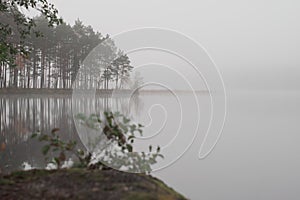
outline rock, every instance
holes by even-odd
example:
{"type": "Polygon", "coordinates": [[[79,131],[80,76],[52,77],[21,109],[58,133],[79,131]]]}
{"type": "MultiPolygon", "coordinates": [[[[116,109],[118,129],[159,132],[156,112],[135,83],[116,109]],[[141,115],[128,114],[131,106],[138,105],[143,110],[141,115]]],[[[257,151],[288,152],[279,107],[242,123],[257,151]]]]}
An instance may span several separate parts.
{"type": "Polygon", "coordinates": [[[114,170],[91,170],[72,168],[73,169],[51,170],[41,170],[19,171],[0,177],[0,200],[13,199],[87,199],[91,200],[95,199],[116,200],[136,200],[141,199],[152,200],[180,200],[185,198],[167,186],[161,181],[153,177],[148,175],[127,173],[114,170]]]}

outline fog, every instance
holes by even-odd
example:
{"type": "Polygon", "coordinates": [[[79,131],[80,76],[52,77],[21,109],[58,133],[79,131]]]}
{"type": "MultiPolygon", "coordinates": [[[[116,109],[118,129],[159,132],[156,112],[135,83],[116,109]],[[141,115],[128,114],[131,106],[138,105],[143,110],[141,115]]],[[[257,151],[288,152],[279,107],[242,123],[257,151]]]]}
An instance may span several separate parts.
{"type": "Polygon", "coordinates": [[[200,1],[181,1],[175,0],[169,1],[145,1],[133,0],[129,2],[117,0],[103,1],[85,0],[87,1],[51,0],[56,5],[65,21],[72,24],[78,18],[102,33],[113,35],[128,30],[140,27],[159,27],[177,30],[191,37],[199,43],[204,46],[221,71],[227,89],[273,89],[288,90],[299,89],[300,59],[298,49],[300,41],[300,26],[298,22],[299,16],[300,3],[292,0],[283,1],[273,0],[256,0],[200,1]]]}
{"type": "MultiPolygon", "coordinates": [[[[204,48],[201,55],[189,48],[191,57],[200,59],[207,68],[197,67],[205,73],[210,73],[210,66],[216,65],[223,79],[226,93],[213,93],[215,101],[211,101],[211,92],[200,93],[195,97],[191,94],[178,92],[179,101],[170,93],[164,95],[156,91],[141,93],[140,99],[135,108],[128,107],[126,114],[131,114],[146,125],[146,136],[151,136],[159,129],[166,135],[153,135],[154,141],[166,146],[177,130],[180,130],[177,142],[166,152],[165,162],[170,162],[166,168],[160,167],[153,174],[190,199],[263,199],[299,199],[299,134],[300,67],[299,49],[300,45],[300,25],[298,21],[300,17],[300,2],[289,0],[285,1],[273,0],[229,0],[225,1],[207,0],[203,1],[155,0],[149,1],[133,0],[129,1],[115,0],[100,1],[96,0],[75,1],[71,0],[50,0],[58,9],[65,22],[72,24],[78,18],[104,35],[108,34],[112,36],[125,31],[145,27],[156,27],[177,31],[191,38],[204,48]],[[226,116],[226,122],[220,139],[210,155],[203,160],[198,159],[200,146],[206,136],[205,132],[212,127],[215,133],[209,134],[204,150],[208,153],[219,136],[218,131],[222,129],[223,115],[226,116]],[[167,159],[172,159],[183,152],[186,152],[174,163],[167,159]],[[201,120],[197,120],[201,112],[201,120]],[[167,125],[161,126],[165,120],[167,125]],[[186,145],[192,148],[185,149],[186,145]]],[[[152,52],[148,54],[137,52],[129,55],[131,62],[147,81],[159,82],[171,87],[170,92],[174,89],[185,90],[189,85],[177,75],[184,75],[197,90],[206,89],[204,81],[199,80],[199,76],[189,69],[187,63],[181,63],[179,57],[173,59],[171,55],[165,55],[161,52],[152,52]],[[168,67],[175,69],[171,74],[168,67]]],[[[53,105],[65,105],[65,100],[52,99],[53,103],[45,103],[44,99],[7,100],[3,98],[3,105],[14,105],[18,103],[36,101],[43,115],[44,105],[51,111],[53,105]]],[[[139,37],[134,40],[127,40],[122,38],[116,41],[116,46],[121,48],[126,43],[136,46],[147,41],[139,37]]],[[[176,44],[178,40],[166,37],[169,41],[164,45],[180,49],[176,44]]],[[[4,112],[3,117],[12,112],[18,113],[19,106],[6,106],[16,110],[4,112]]],[[[224,87],[219,79],[213,79],[212,84],[224,87]]],[[[161,44],[166,41],[159,41],[159,35],[156,35],[155,42],[161,44]]],[[[72,110],[63,108],[60,113],[67,113],[72,110]]],[[[119,105],[117,100],[116,107],[124,107],[124,101],[119,105]]],[[[31,107],[24,108],[30,113],[31,107]]],[[[65,115],[59,115],[63,120],[65,115]]],[[[35,121],[29,117],[28,121],[35,121]]],[[[44,118],[50,119],[51,115],[44,118]]]]}

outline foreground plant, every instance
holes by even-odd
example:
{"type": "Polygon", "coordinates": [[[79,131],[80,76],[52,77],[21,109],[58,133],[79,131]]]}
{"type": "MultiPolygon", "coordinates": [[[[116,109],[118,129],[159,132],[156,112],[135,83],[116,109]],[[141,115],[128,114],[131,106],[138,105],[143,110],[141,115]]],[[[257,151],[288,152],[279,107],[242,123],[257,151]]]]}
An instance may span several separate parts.
{"type": "Polygon", "coordinates": [[[151,166],[157,163],[158,157],[163,158],[163,156],[160,152],[160,147],[158,146],[154,149],[150,144],[148,148],[148,152],[135,152],[133,145],[135,141],[137,133],[141,136],[143,135],[142,125],[138,124],[132,123],[130,119],[123,115],[118,112],[113,113],[111,112],[104,112],[103,120],[100,119],[100,117],[94,114],[87,117],[81,114],[76,117],[83,125],[91,128],[97,130],[105,135],[105,137],[100,137],[95,139],[94,142],[95,150],[97,151],[97,144],[101,144],[101,140],[107,140],[104,144],[104,148],[100,149],[100,151],[96,152],[96,160],[100,161],[107,166],[112,168],[121,170],[129,172],[148,173],[151,171],[151,166]]]}
{"type": "Polygon", "coordinates": [[[87,166],[89,161],[89,157],[91,157],[91,155],[86,155],[84,151],[80,149],[75,149],[77,142],[71,140],[67,142],[61,140],[58,133],[59,130],[60,129],[56,128],[51,131],[51,134],[40,134],[36,133],[32,135],[32,139],[37,137],[39,141],[43,142],[47,142],[46,143],[42,148],[42,154],[46,156],[44,160],[49,161],[48,153],[51,152],[55,154],[54,158],[50,159],[50,163],[54,164],[59,170],[67,159],[67,154],[70,153],[73,155],[75,155],[77,159],[78,159],[81,166],[87,166]]]}
{"type": "Polygon", "coordinates": [[[112,168],[130,172],[149,173],[151,170],[151,166],[156,163],[158,158],[163,158],[163,156],[160,152],[160,147],[153,148],[151,144],[149,147],[149,152],[135,152],[133,146],[136,138],[136,134],[142,135],[142,125],[132,123],[130,119],[119,113],[105,112],[104,111],[103,120],[99,115],[93,114],[88,117],[82,114],[77,114],[76,119],[80,124],[93,130],[97,130],[100,135],[105,136],[94,139],[94,148],[92,152],[88,152],[77,148],[77,144],[76,141],[70,141],[66,142],[60,139],[58,131],[59,129],[53,129],[50,134],[32,134],[33,138],[38,137],[38,140],[42,142],[46,142],[42,149],[42,153],[46,156],[46,160],[49,160],[48,153],[52,152],[56,155],[50,160],[59,170],[67,160],[67,154],[75,155],[78,161],[77,166],[95,169],[112,168]],[[104,146],[101,147],[97,144],[103,144],[103,139],[105,141],[104,146]]]}

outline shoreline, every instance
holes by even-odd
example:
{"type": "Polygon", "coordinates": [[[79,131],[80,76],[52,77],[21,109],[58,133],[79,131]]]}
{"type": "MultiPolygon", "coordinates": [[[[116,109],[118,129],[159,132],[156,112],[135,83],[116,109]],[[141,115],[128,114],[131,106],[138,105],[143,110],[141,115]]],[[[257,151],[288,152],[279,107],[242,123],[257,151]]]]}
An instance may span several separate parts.
{"type": "MultiPolygon", "coordinates": [[[[32,96],[33,95],[54,96],[72,96],[74,89],[55,89],[41,88],[37,89],[31,88],[0,88],[0,96],[13,95],[23,95],[27,96],[28,95],[32,96]]],[[[95,95],[98,96],[107,96],[109,97],[113,95],[122,96],[127,96],[138,92],[128,89],[117,90],[113,89],[96,89],[95,95]]],[[[138,93],[141,94],[154,94],[152,93],[161,94],[166,94],[170,93],[170,91],[164,90],[139,90],[138,93]]],[[[174,90],[173,93],[177,93],[186,94],[195,92],[196,93],[206,94],[210,92],[209,91],[203,90],[192,91],[182,90],[174,90]]],[[[82,94],[84,95],[93,94],[93,90],[82,90],[82,94]]]]}
{"type": "MultiPolygon", "coordinates": [[[[46,96],[72,96],[74,90],[72,89],[53,89],[43,88],[39,89],[27,88],[1,88],[0,91],[0,97],[9,95],[10,96],[20,95],[25,96],[41,96],[39,95],[46,96]]],[[[97,89],[95,93],[96,97],[97,96],[109,97],[113,95],[122,96],[126,95],[131,94],[131,90],[114,90],[110,89],[106,90],[102,89],[97,89]]],[[[84,95],[91,94],[92,90],[83,90],[82,94],[84,95]]]]}

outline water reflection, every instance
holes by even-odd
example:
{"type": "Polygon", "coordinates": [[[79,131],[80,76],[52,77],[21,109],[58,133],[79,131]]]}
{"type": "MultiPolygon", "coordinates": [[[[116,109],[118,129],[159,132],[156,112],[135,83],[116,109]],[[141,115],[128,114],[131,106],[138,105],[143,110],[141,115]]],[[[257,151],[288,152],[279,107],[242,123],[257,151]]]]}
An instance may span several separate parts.
{"type": "MultiPolygon", "coordinates": [[[[34,166],[45,166],[44,156],[41,153],[41,149],[43,145],[39,142],[31,139],[32,133],[39,131],[43,133],[48,133],[54,128],[60,128],[59,134],[61,139],[66,140],[76,140],[81,148],[83,147],[77,134],[73,118],[72,107],[72,99],[70,96],[60,97],[43,97],[39,96],[29,97],[7,95],[0,97],[0,156],[0,168],[2,172],[8,172],[14,170],[19,169],[24,161],[26,161],[34,166]]],[[[127,98],[118,98],[98,97],[89,101],[85,101],[85,105],[76,105],[85,109],[86,109],[86,106],[93,108],[93,112],[97,111],[100,113],[109,108],[115,108],[125,114],[136,114],[140,108],[141,104],[138,97],[134,97],[129,102],[127,98]]]]}

